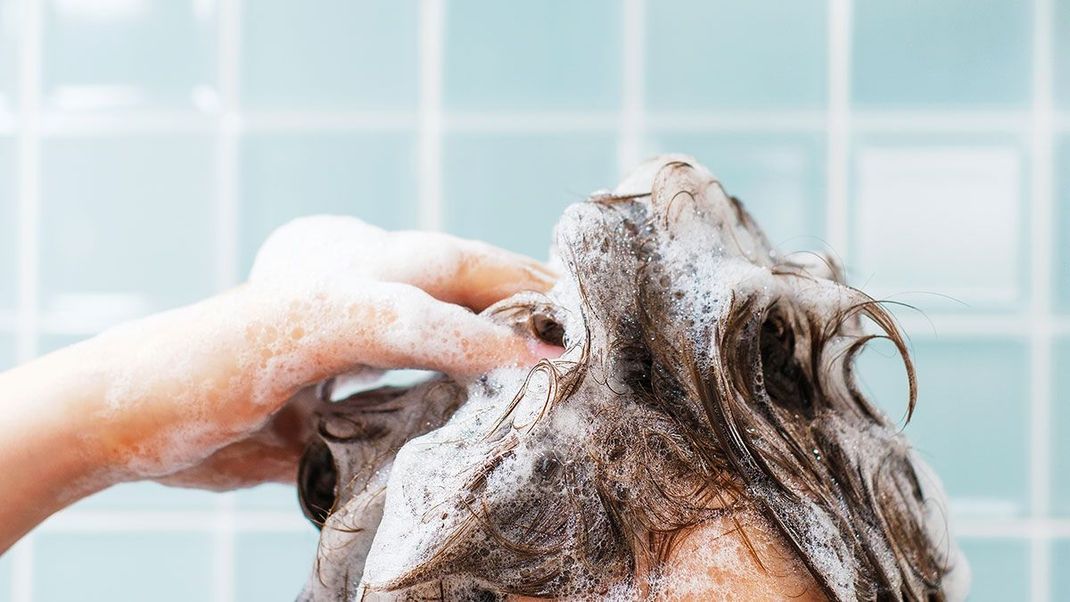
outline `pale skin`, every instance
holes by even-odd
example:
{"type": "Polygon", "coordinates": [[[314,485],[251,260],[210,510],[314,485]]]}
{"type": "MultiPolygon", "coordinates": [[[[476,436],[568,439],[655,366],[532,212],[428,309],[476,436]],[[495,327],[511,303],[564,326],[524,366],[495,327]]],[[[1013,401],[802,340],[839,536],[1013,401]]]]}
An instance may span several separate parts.
{"type": "MultiPolygon", "coordinates": [[[[0,471],[0,554],[46,518],[82,498],[118,483],[149,479],[176,485],[222,490],[268,482],[293,483],[302,446],[302,410],[297,393],[310,384],[360,367],[433,369],[457,376],[473,375],[504,364],[530,365],[562,351],[516,334],[473,313],[520,291],[546,291],[556,279],[551,271],[534,260],[477,242],[434,233],[386,232],[352,219],[305,219],[286,226],[264,243],[249,281],[215,297],[130,324],[44,356],[0,374],[0,471]]],[[[807,574],[802,583],[796,571],[768,570],[769,582],[787,589],[760,588],[805,599],[817,590],[807,574]]],[[[687,545],[709,545],[729,529],[713,524],[698,528],[671,562],[687,563],[698,557],[687,545]]],[[[757,590],[747,579],[719,578],[718,595],[725,595],[724,582],[738,584],[740,596],[757,590]]],[[[691,592],[677,599],[709,599],[691,592]]]]}

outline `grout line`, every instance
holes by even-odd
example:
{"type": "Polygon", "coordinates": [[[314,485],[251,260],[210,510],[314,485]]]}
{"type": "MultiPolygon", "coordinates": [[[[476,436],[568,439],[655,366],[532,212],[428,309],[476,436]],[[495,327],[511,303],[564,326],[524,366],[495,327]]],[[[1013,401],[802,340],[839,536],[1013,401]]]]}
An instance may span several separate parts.
{"type": "MultiPolygon", "coordinates": [[[[239,191],[238,166],[240,111],[239,98],[241,0],[224,0],[218,4],[218,60],[217,85],[219,93],[221,113],[217,126],[216,170],[217,196],[216,235],[217,257],[216,288],[222,290],[232,287],[239,281],[238,255],[239,191]]],[[[216,602],[231,602],[235,597],[235,541],[234,524],[236,500],[234,492],[226,492],[219,497],[214,520],[209,523],[213,526],[213,589],[216,602]]]]}
{"type": "Polygon", "coordinates": [[[443,227],[442,158],[442,69],[445,28],[445,0],[421,0],[419,18],[419,78],[420,82],[418,152],[418,220],[420,228],[439,231],[443,227]]]}
{"type": "MultiPolygon", "coordinates": [[[[1052,132],[1054,121],[1052,102],[1053,57],[1051,20],[1053,11],[1052,0],[1035,0],[1033,4],[1033,105],[1032,109],[1030,193],[1032,197],[1030,235],[1031,312],[1032,316],[1031,350],[1030,491],[1033,518],[1045,519],[1050,511],[1051,484],[1051,414],[1052,356],[1051,320],[1052,270],[1051,257],[1054,250],[1052,241],[1053,191],[1053,147],[1052,132]]],[[[1036,535],[1031,541],[1030,575],[1032,599],[1038,602],[1047,602],[1051,597],[1050,547],[1046,539],[1036,535]]]]}
{"type": "Polygon", "coordinates": [[[621,28],[621,67],[622,101],[618,127],[618,141],[617,150],[618,174],[622,178],[638,165],[641,159],[643,139],[644,104],[643,99],[645,39],[644,27],[645,9],[645,0],[624,0],[622,11],[621,28]]]}
{"type": "Polygon", "coordinates": [[[216,170],[218,203],[217,220],[217,248],[219,256],[216,278],[216,287],[220,290],[234,286],[240,279],[238,264],[239,183],[238,172],[238,148],[241,119],[239,104],[240,34],[241,0],[224,0],[219,4],[218,47],[219,51],[218,84],[221,109],[221,117],[217,126],[217,161],[216,170]]]}
{"type": "Polygon", "coordinates": [[[576,130],[618,132],[621,125],[621,113],[609,111],[583,112],[563,111],[493,111],[474,113],[461,111],[447,113],[443,115],[445,129],[450,132],[481,133],[542,133],[571,132],[576,130]]]}
{"type": "Polygon", "coordinates": [[[828,6],[829,58],[828,67],[827,162],[826,169],[828,202],[826,209],[826,230],[825,237],[832,252],[836,254],[846,263],[849,242],[848,225],[849,149],[850,123],[850,74],[851,0],[830,0],[828,6]]]}
{"type": "MultiPolygon", "coordinates": [[[[851,110],[846,120],[849,131],[872,133],[936,133],[1021,134],[1031,129],[1031,111],[916,110],[892,111],[851,110]]],[[[150,110],[115,113],[107,112],[67,113],[45,110],[40,115],[40,134],[46,138],[63,137],[202,132],[215,132],[219,116],[191,111],[150,110]]],[[[652,130],[667,131],[753,133],[784,132],[824,132],[829,126],[830,108],[825,110],[800,110],[658,111],[640,110],[643,125],[652,130]]],[[[251,110],[242,112],[239,130],[245,132],[271,132],[341,130],[350,131],[415,131],[421,124],[421,111],[367,110],[363,111],[251,110]]],[[[440,127],[447,131],[501,132],[554,132],[578,129],[593,131],[617,131],[621,126],[621,111],[519,111],[495,110],[479,112],[439,110],[440,127]]],[[[14,135],[19,129],[17,115],[0,112],[0,135],[14,135]]],[[[1052,131],[1070,131],[1070,113],[1052,114],[1052,131]]],[[[629,83],[625,80],[623,96],[627,99],[629,83]]]]}
{"type": "MultiPolygon", "coordinates": [[[[41,86],[42,8],[40,0],[23,0],[20,5],[21,33],[19,44],[19,106],[21,121],[18,139],[19,180],[18,201],[19,222],[18,243],[18,302],[16,332],[16,360],[21,363],[31,359],[37,355],[37,317],[39,302],[39,228],[41,185],[41,156],[39,123],[41,86]]],[[[17,544],[12,553],[12,569],[11,602],[33,602],[34,534],[30,533],[17,544]]]]}
{"type": "MultiPolygon", "coordinates": [[[[216,509],[213,514],[214,520],[203,521],[210,526],[213,537],[213,550],[214,554],[213,573],[213,586],[215,601],[220,602],[231,602],[235,597],[235,576],[236,556],[235,533],[236,498],[234,492],[227,492],[220,495],[216,509]]],[[[154,528],[159,529],[159,520],[154,528]]]]}

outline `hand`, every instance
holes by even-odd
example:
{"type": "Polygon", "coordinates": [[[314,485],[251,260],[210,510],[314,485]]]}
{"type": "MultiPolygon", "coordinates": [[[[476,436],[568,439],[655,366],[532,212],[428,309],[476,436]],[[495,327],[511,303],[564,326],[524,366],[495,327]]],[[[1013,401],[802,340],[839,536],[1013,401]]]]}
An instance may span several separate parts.
{"type": "Polygon", "coordinates": [[[0,551],[58,508],[118,481],[152,478],[166,482],[221,489],[270,480],[292,481],[301,439],[303,396],[294,396],[308,384],[360,367],[433,369],[456,375],[471,375],[505,363],[530,364],[560,351],[523,338],[472,313],[520,290],[544,290],[553,284],[553,274],[535,261],[484,244],[440,234],[409,232],[388,233],[351,218],[314,217],[295,221],[272,234],[259,253],[249,282],[206,301],[124,325],[0,375],[0,398],[8,418],[0,423],[0,463],[6,472],[1,482],[0,551]]]}
{"type": "Polygon", "coordinates": [[[268,481],[293,482],[315,398],[308,388],[292,398],[296,388],[357,367],[390,368],[430,368],[455,375],[478,374],[494,366],[556,356],[561,350],[520,338],[465,309],[479,310],[522,290],[547,290],[555,276],[538,262],[482,243],[431,232],[387,232],[353,218],[322,216],[299,219],[276,231],[262,246],[242,295],[268,305],[265,313],[246,308],[241,313],[265,316],[246,327],[248,352],[258,354],[255,368],[242,370],[254,377],[250,399],[238,399],[232,406],[253,409],[252,421],[262,417],[265,407],[275,409],[282,400],[290,399],[267,424],[251,432],[239,412],[220,415],[211,424],[218,433],[226,424],[243,436],[187,469],[158,478],[164,483],[222,489],[268,481]]]}

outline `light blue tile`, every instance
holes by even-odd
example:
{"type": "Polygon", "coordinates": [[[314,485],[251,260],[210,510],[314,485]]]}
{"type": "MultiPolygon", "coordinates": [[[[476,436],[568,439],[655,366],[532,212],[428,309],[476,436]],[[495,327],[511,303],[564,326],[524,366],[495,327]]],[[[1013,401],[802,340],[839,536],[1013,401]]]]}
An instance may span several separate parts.
{"type": "Polygon", "coordinates": [[[418,86],[418,3],[410,0],[319,0],[300,2],[285,0],[266,0],[245,4],[242,20],[241,76],[243,104],[252,108],[279,109],[323,108],[342,109],[414,108],[417,104],[418,86]]]}
{"type": "Polygon", "coordinates": [[[208,600],[212,598],[213,568],[212,540],[210,535],[190,533],[84,533],[64,534],[42,533],[35,539],[33,592],[35,602],[113,602],[117,600],[151,599],[155,602],[187,602],[191,600],[208,600]]]}
{"type": "Polygon", "coordinates": [[[465,0],[447,3],[444,69],[444,103],[449,109],[466,110],[493,109],[608,109],[619,105],[621,78],[620,3],[610,0],[575,2],[560,0],[518,4],[486,0],[465,0]]]}
{"type": "Polygon", "coordinates": [[[8,138],[0,138],[0,311],[11,310],[15,307],[17,296],[18,231],[17,188],[16,184],[17,166],[17,156],[14,139],[8,138]]]}
{"type": "Polygon", "coordinates": [[[236,539],[235,598],[238,602],[260,602],[270,600],[289,600],[295,598],[307,581],[315,561],[318,533],[310,524],[307,531],[299,533],[240,533],[236,539]]]}
{"type": "MultiPolygon", "coordinates": [[[[941,478],[951,498],[952,511],[959,516],[1020,516],[1026,514],[1029,502],[1028,489],[1029,359],[1025,342],[1017,339],[948,338],[914,340],[913,355],[917,370],[919,397],[912,421],[904,429],[915,448],[933,467],[941,478]]],[[[894,421],[901,425],[906,412],[906,377],[901,363],[884,341],[865,350],[859,364],[859,381],[894,421]]]]}
{"type": "Polygon", "coordinates": [[[215,79],[215,3],[192,0],[174,0],[166,2],[114,2],[104,3],[51,0],[46,5],[44,20],[43,83],[47,101],[53,107],[68,110],[147,108],[193,108],[210,111],[218,107],[215,79]]]}
{"type": "Polygon", "coordinates": [[[693,155],[717,176],[727,191],[741,200],[766,233],[772,243],[784,251],[823,248],[826,185],[824,137],[818,134],[698,134],[673,132],[651,135],[647,150],[648,154],[681,152],[693,155]]]}
{"type": "Polygon", "coordinates": [[[616,183],[616,157],[615,138],[607,134],[549,134],[527,135],[477,134],[453,134],[446,137],[444,152],[444,218],[448,231],[461,236],[479,239],[545,260],[552,240],[552,229],[566,205],[585,199],[594,190],[612,188],[616,183]]]}
{"type": "Polygon", "coordinates": [[[820,108],[826,103],[827,77],[826,3],[819,0],[780,2],[773,0],[734,2],[730,0],[673,0],[646,3],[646,97],[649,109],[672,110],[783,108],[820,108]]]}
{"type": "Polygon", "coordinates": [[[1055,180],[1055,200],[1056,226],[1053,265],[1056,297],[1055,305],[1058,310],[1065,313],[1070,313],[1070,136],[1063,135],[1057,140],[1056,147],[1054,176],[1055,180]]]}
{"type": "Polygon", "coordinates": [[[1053,26],[1054,38],[1054,87],[1055,103],[1059,108],[1070,109],[1070,0],[1054,0],[1054,22],[1053,26]]]}
{"type": "Polygon", "coordinates": [[[1052,569],[1051,573],[1053,581],[1052,584],[1052,600],[1070,600],[1070,540],[1064,539],[1056,540],[1052,545],[1052,569]]]}
{"type": "Polygon", "coordinates": [[[986,311],[1013,310],[1022,307],[1028,299],[1029,266],[1027,248],[1029,218],[1028,159],[1020,136],[979,135],[863,135],[854,140],[851,165],[850,258],[848,269],[852,282],[865,282],[871,295],[916,304],[922,310],[986,311]]]}
{"type": "Polygon", "coordinates": [[[79,510],[105,510],[120,511],[213,509],[219,504],[219,494],[193,489],[166,486],[151,482],[137,482],[117,485],[89,497],[70,507],[79,510]]]}
{"type": "Polygon", "coordinates": [[[1023,540],[996,538],[998,539],[967,539],[959,541],[969,561],[972,573],[969,602],[1004,602],[1012,600],[1028,600],[1030,595],[1029,578],[1030,555],[1028,543],[1023,540]]]}
{"type": "Polygon", "coordinates": [[[272,230],[296,217],[321,213],[351,215],[387,229],[415,227],[417,218],[417,184],[415,139],[411,133],[361,133],[324,132],[299,134],[265,134],[252,136],[243,141],[241,164],[241,243],[243,268],[248,269],[261,243],[272,230]]]}
{"type": "Polygon", "coordinates": [[[1062,338],[1055,342],[1053,362],[1054,374],[1052,411],[1053,415],[1052,439],[1053,445],[1053,512],[1062,516],[1070,516],[1070,339],[1062,338]]]}
{"type": "Polygon", "coordinates": [[[41,215],[41,294],[46,310],[61,319],[84,314],[85,319],[107,321],[121,319],[202,298],[213,291],[216,267],[215,230],[216,217],[213,180],[213,140],[209,137],[148,135],[135,138],[75,138],[51,141],[44,147],[43,192],[41,215]]]}
{"type": "Polygon", "coordinates": [[[299,511],[299,503],[296,488],[292,485],[286,485],[275,483],[268,483],[251,488],[239,490],[234,494],[239,508],[254,510],[270,510],[299,511]]]}
{"type": "Polygon", "coordinates": [[[882,0],[859,0],[854,7],[852,74],[852,94],[856,106],[864,108],[989,108],[1024,107],[1030,100],[1031,70],[1031,3],[1014,0],[947,0],[940,2],[917,0],[890,2],[882,0]]]}
{"type": "Polygon", "coordinates": [[[18,3],[14,0],[0,0],[0,114],[6,111],[14,110],[17,103],[17,46],[20,28],[18,20],[19,12],[18,3]]]}

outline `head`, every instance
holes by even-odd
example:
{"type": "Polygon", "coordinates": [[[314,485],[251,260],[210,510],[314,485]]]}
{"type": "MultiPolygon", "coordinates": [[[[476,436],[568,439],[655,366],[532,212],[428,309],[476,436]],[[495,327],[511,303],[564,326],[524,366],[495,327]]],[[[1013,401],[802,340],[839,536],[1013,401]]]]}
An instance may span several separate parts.
{"type": "Polygon", "coordinates": [[[555,254],[566,276],[548,295],[520,295],[489,308],[486,315],[568,350],[530,370],[500,369],[468,383],[441,378],[390,397],[390,413],[358,397],[323,414],[320,432],[349,428],[347,437],[328,436],[310,446],[301,474],[332,473],[334,479],[308,478],[303,493],[319,492],[323,531],[318,562],[305,596],[322,600],[376,592],[464,597],[475,592],[555,597],[646,597],[661,587],[658,570],[683,533],[710,520],[756,515],[779,534],[828,597],[835,599],[942,599],[956,562],[934,491],[904,437],[857,388],[852,370],[855,355],[873,338],[888,338],[900,352],[909,386],[908,415],[915,403],[914,371],[902,336],[882,304],[845,285],[838,265],[821,256],[780,256],[742,206],[706,170],[687,157],[662,157],[644,165],[612,192],[599,193],[567,209],[556,229],[555,254]]]}

